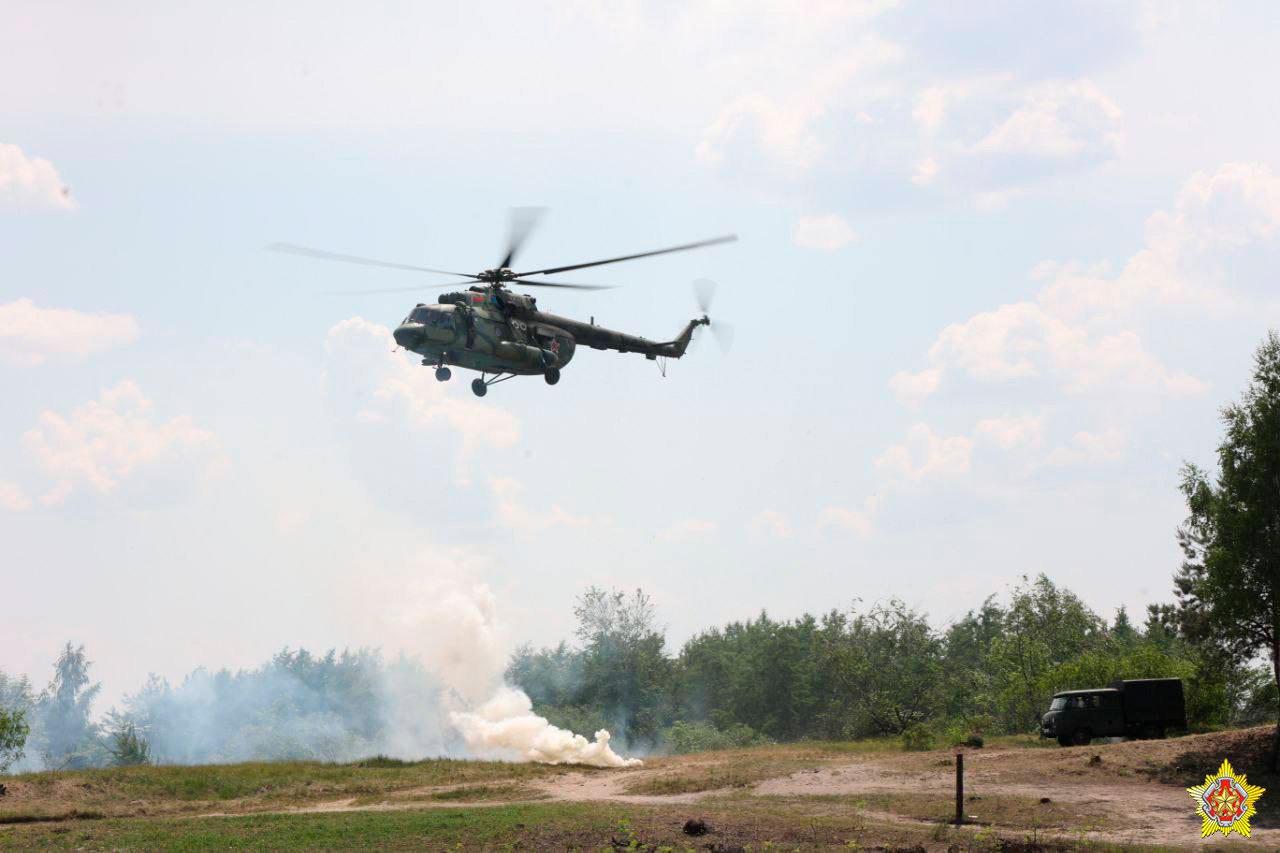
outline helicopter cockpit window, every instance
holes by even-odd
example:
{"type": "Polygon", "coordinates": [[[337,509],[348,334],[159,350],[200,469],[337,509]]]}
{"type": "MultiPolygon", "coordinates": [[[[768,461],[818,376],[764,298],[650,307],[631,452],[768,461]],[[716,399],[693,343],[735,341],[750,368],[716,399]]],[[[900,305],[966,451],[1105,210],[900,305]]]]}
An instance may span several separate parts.
{"type": "Polygon", "coordinates": [[[423,306],[414,309],[409,316],[409,319],[414,322],[426,324],[430,322],[432,313],[428,307],[423,306]]]}

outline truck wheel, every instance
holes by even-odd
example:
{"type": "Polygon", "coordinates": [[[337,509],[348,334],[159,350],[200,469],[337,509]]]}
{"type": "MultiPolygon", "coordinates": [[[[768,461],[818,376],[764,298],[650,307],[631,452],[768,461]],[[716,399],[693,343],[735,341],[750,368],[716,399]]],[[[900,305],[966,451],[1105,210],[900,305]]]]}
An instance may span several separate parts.
{"type": "Polygon", "coordinates": [[[1092,739],[1091,732],[1087,729],[1078,729],[1073,733],[1071,741],[1073,745],[1082,746],[1090,744],[1092,739]]]}
{"type": "Polygon", "coordinates": [[[1072,745],[1071,739],[1065,736],[1060,736],[1056,739],[1061,747],[1068,747],[1072,745]]]}

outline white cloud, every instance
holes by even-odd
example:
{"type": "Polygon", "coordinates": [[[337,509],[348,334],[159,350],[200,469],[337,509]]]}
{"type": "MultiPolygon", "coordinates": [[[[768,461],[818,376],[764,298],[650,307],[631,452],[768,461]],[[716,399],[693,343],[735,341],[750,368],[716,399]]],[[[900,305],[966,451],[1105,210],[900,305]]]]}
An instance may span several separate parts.
{"type": "Polygon", "coordinates": [[[40,416],[37,426],[24,434],[23,443],[30,458],[55,484],[40,500],[46,507],[60,504],[79,491],[101,497],[127,495],[147,503],[210,472],[218,445],[213,433],[195,426],[190,417],[182,416],[161,422],[152,414],[153,405],[134,382],[123,381],[101,393],[98,399],[80,406],[67,417],[48,410],[40,416]]]}
{"type": "Polygon", "coordinates": [[[892,446],[876,459],[876,467],[892,475],[917,480],[930,476],[950,476],[964,473],[969,470],[972,453],[973,440],[965,436],[942,437],[935,434],[927,424],[920,423],[912,426],[903,444],[892,446]]]}
{"type": "Polygon", "coordinates": [[[1055,448],[1046,458],[1044,464],[1051,466],[1068,466],[1086,464],[1096,464],[1117,459],[1123,455],[1124,445],[1124,436],[1119,430],[1111,428],[1098,433],[1082,431],[1076,433],[1069,444],[1055,448]]]}
{"type": "Polygon", "coordinates": [[[918,186],[926,186],[933,183],[939,172],[939,166],[936,160],[932,157],[925,157],[917,162],[913,171],[911,179],[912,183],[918,186]]]}
{"type": "Polygon", "coordinates": [[[871,533],[873,526],[869,513],[836,506],[828,506],[822,510],[818,522],[819,530],[830,530],[835,529],[851,531],[860,536],[866,536],[871,533]]]}
{"type": "Polygon", "coordinates": [[[138,325],[132,316],[115,314],[88,314],[69,309],[39,308],[28,298],[20,298],[13,302],[0,305],[0,361],[16,366],[36,366],[53,359],[75,360],[135,341],[138,336],[138,325]]]}
{"type": "Polygon", "coordinates": [[[766,509],[757,514],[751,521],[750,528],[752,534],[759,537],[782,538],[789,538],[792,534],[792,529],[785,515],[774,510],[766,509]]]}
{"type": "Polygon", "coordinates": [[[836,214],[803,217],[797,221],[794,229],[793,238],[796,245],[802,248],[831,251],[840,249],[856,241],[857,236],[852,227],[843,218],[836,214]]]}
{"type": "Polygon", "coordinates": [[[924,131],[931,133],[939,129],[942,125],[946,115],[948,99],[953,95],[953,90],[945,86],[932,86],[925,89],[917,95],[916,104],[912,112],[912,117],[924,131]]]}
{"type": "Polygon", "coordinates": [[[32,502],[20,485],[12,481],[0,480],[0,510],[15,512],[25,511],[32,508],[32,502]]]}
{"type": "Polygon", "coordinates": [[[825,149],[810,127],[822,110],[808,105],[780,106],[767,96],[756,94],[741,97],[722,112],[705,130],[696,150],[697,157],[708,164],[721,165],[728,159],[750,160],[759,157],[778,164],[788,171],[802,171],[813,163],[825,149]]]}
{"type": "Polygon", "coordinates": [[[708,520],[691,519],[676,523],[658,532],[657,537],[660,541],[669,542],[687,542],[707,539],[715,533],[716,529],[715,523],[708,520]]]}
{"type": "Polygon", "coordinates": [[[1149,307],[1182,305],[1205,311],[1254,294],[1273,299],[1271,263],[1246,262],[1245,250],[1258,249],[1266,261],[1280,236],[1280,178],[1259,164],[1227,163],[1211,175],[1200,172],[1188,178],[1169,211],[1157,211],[1148,219],[1145,245],[1115,274],[1104,265],[1040,263],[1032,276],[1046,282],[1034,300],[1006,304],[943,328],[928,354],[931,367],[917,373],[899,372],[890,383],[905,402],[916,402],[938,388],[945,376],[959,371],[975,381],[993,383],[1028,378],[1051,382],[1066,392],[1079,393],[1108,389],[1176,395],[1201,393],[1206,385],[1186,372],[1165,366],[1147,350],[1138,328],[1145,323],[1149,307]]]}
{"type": "Polygon", "coordinates": [[[980,420],[975,428],[975,436],[991,441],[1003,450],[1009,450],[1022,446],[1038,446],[1043,442],[1044,416],[1028,415],[991,418],[980,420]]]}
{"type": "Polygon", "coordinates": [[[1128,329],[1112,332],[1097,332],[1085,326],[1069,324],[1038,303],[1024,302],[1004,305],[993,311],[976,314],[967,321],[946,326],[928,353],[933,364],[959,368],[978,381],[998,382],[1027,377],[1048,377],[1055,380],[1068,392],[1080,392],[1103,387],[1127,386],[1171,394],[1199,393],[1204,384],[1184,372],[1168,370],[1146,351],[1137,332],[1128,329]]]}
{"type": "Polygon", "coordinates": [[[554,503],[544,512],[537,512],[525,506],[523,485],[511,477],[490,477],[490,487],[495,499],[495,513],[499,524],[510,529],[525,532],[544,530],[554,526],[577,527],[590,526],[594,521],[588,517],[571,515],[554,503]]]}
{"type": "Polygon", "coordinates": [[[16,144],[0,143],[0,207],[5,205],[27,209],[38,208],[72,210],[77,206],[52,163],[44,158],[27,156],[16,144]]]}
{"type": "Polygon", "coordinates": [[[1074,158],[1111,156],[1117,151],[1120,138],[1119,128],[1122,112],[1114,102],[1087,80],[1066,84],[1049,84],[1033,89],[1026,94],[1023,104],[974,146],[973,153],[1025,156],[1060,160],[1074,158]]]}
{"type": "Polygon", "coordinates": [[[436,381],[432,372],[401,352],[392,352],[395,345],[389,329],[360,317],[354,317],[339,323],[329,330],[325,345],[330,357],[329,380],[342,410],[349,410],[355,419],[368,424],[407,422],[417,427],[445,424],[461,435],[465,451],[481,446],[509,447],[519,439],[519,423],[514,416],[493,404],[455,396],[458,383],[441,383],[436,381]]]}
{"type": "Polygon", "coordinates": [[[943,372],[941,368],[928,368],[918,372],[899,371],[890,380],[890,388],[900,401],[913,406],[917,404],[936,390],[940,384],[943,372]]]}

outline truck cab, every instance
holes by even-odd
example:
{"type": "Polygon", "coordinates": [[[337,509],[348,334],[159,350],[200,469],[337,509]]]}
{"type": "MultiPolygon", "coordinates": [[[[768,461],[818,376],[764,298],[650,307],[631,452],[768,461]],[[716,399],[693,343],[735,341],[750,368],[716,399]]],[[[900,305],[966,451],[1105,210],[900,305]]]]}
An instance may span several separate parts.
{"type": "Polygon", "coordinates": [[[1125,732],[1121,691],[1111,688],[1103,689],[1067,691],[1056,694],[1052,699],[1049,710],[1042,718],[1042,737],[1056,737],[1061,745],[1083,745],[1098,737],[1122,736],[1125,732]]]}

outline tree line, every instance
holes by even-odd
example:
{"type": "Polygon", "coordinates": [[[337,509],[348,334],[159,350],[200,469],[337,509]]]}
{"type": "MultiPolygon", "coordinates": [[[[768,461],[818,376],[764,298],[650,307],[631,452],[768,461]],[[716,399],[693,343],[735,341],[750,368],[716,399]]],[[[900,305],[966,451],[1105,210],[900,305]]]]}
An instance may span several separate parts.
{"type": "MultiPolygon", "coordinates": [[[[1175,532],[1185,558],[1174,574],[1173,600],[1150,605],[1137,624],[1122,607],[1109,622],[1047,576],[1025,577],[1002,602],[993,596],[952,625],[937,625],[898,599],[782,621],[767,615],[704,630],[672,653],[648,595],[589,588],[575,601],[576,640],[548,648],[521,647],[511,658],[506,679],[529,694],[538,713],[575,733],[607,728],[628,748],[683,751],[777,740],[898,735],[909,745],[979,738],[990,732],[1033,732],[1053,692],[1103,686],[1115,679],[1170,676],[1184,679],[1191,728],[1206,729],[1277,719],[1280,674],[1280,336],[1270,332],[1255,354],[1254,370],[1243,396],[1220,413],[1225,427],[1215,473],[1187,463],[1180,479],[1189,514],[1175,532]]],[[[164,761],[208,761],[304,757],[337,760],[385,751],[446,755],[459,746],[429,711],[439,707],[440,688],[414,660],[387,661],[369,650],[321,656],[286,649],[259,669],[233,673],[198,670],[175,687],[156,677],[98,722],[89,713],[98,692],[83,648],[67,644],[54,667],[54,679],[37,694],[27,680],[0,675],[0,772],[27,754],[47,768],[164,761]]],[[[1279,726],[1270,762],[1280,759],[1279,726]]]]}
{"type": "Polygon", "coordinates": [[[1003,605],[994,596],[950,626],[934,627],[925,615],[898,601],[781,621],[767,615],[702,631],[670,655],[648,595],[590,588],[578,598],[577,643],[539,649],[526,646],[514,653],[506,678],[530,694],[536,711],[559,725],[583,732],[606,727],[631,747],[683,750],[758,742],[901,735],[923,744],[945,739],[962,741],[987,734],[1033,732],[1056,691],[1101,686],[1120,678],[1177,677],[1185,680],[1190,725],[1202,730],[1272,719],[1275,707],[1275,685],[1267,668],[1187,635],[1174,605],[1150,606],[1143,621],[1135,625],[1122,607],[1110,623],[1089,609],[1078,596],[1042,575],[1014,586],[1003,605]]]}

